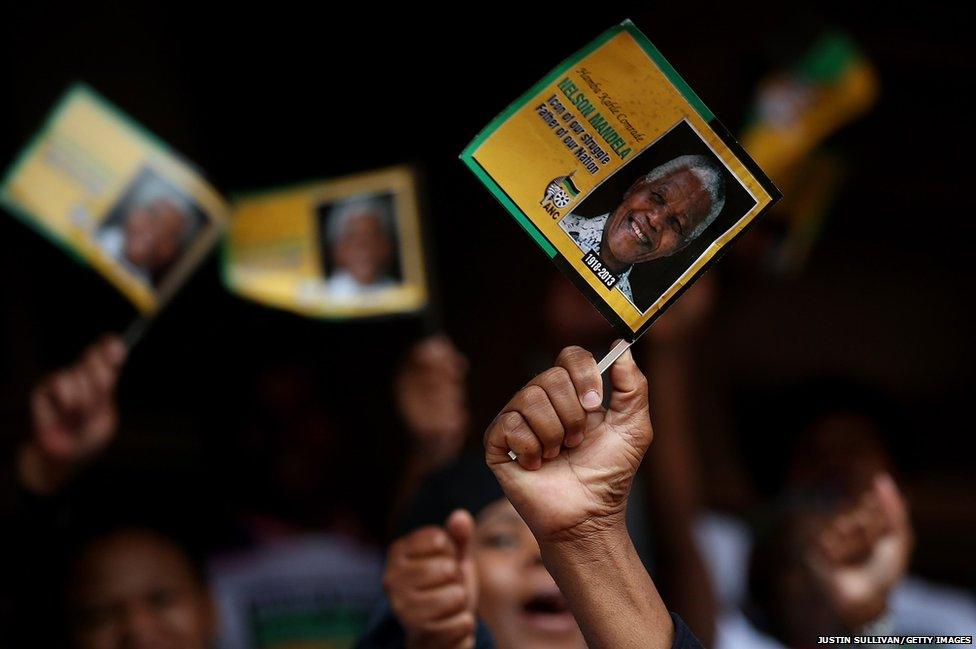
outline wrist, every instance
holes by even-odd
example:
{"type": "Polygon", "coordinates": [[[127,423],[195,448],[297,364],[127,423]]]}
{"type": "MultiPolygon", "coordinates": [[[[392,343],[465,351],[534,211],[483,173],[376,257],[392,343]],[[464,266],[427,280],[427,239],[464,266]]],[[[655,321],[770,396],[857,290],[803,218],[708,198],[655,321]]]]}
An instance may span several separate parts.
{"type": "Polygon", "coordinates": [[[17,472],[19,481],[22,487],[33,493],[44,496],[49,496],[55,494],[71,476],[71,465],[53,460],[45,455],[34,443],[26,442],[20,448],[17,455],[17,472]]]}
{"type": "Polygon", "coordinates": [[[663,649],[672,645],[674,626],[670,615],[634,547],[622,514],[579,528],[575,535],[539,540],[543,562],[565,597],[590,647],[637,647],[663,649]],[[640,620],[634,624],[620,622],[623,620],[640,620]]]}
{"type": "Polygon", "coordinates": [[[626,524],[624,508],[617,512],[603,516],[589,518],[577,525],[550,534],[536,535],[544,558],[548,554],[569,556],[582,559],[590,557],[596,558],[606,553],[608,548],[617,548],[632,544],[626,524]]]}

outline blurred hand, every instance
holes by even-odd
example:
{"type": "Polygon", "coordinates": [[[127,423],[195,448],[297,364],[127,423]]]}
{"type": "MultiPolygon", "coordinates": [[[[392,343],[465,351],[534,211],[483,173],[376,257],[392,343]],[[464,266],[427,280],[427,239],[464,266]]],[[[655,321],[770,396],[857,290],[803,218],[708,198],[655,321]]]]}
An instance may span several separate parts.
{"type": "Polygon", "coordinates": [[[717,286],[714,273],[702,275],[649,329],[648,341],[652,344],[665,345],[682,343],[692,339],[703,327],[712,310],[716,298],[717,286]]]}
{"type": "Polygon", "coordinates": [[[394,613],[405,630],[408,648],[439,649],[469,649],[475,647],[477,592],[477,578],[471,552],[471,542],[475,523],[467,511],[457,510],[449,517],[444,527],[425,527],[397,540],[389,550],[383,584],[394,613]]]}
{"type": "Polygon", "coordinates": [[[578,347],[567,347],[558,356],[555,367],[537,376],[512,398],[490,425],[485,435],[486,459],[509,499],[532,530],[540,544],[550,541],[574,541],[609,528],[620,529],[633,478],[652,437],[648,408],[647,383],[628,350],[609,369],[612,388],[608,410],[602,409],[603,387],[596,361],[590,353],[578,347]],[[517,454],[517,461],[511,461],[509,450],[517,454]]]}
{"type": "Polygon", "coordinates": [[[127,355],[126,347],[118,336],[107,335],[85,350],[80,359],[70,366],[59,370],[46,377],[31,391],[30,404],[32,431],[21,449],[19,465],[21,479],[26,487],[39,493],[54,493],[78,467],[90,460],[105,448],[115,434],[118,419],[115,398],[115,388],[119,374],[127,355]]]}
{"type": "Polygon", "coordinates": [[[816,536],[810,559],[810,565],[816,579],[820,582],[839,617],[851,630],[859,629],[881,615],[885,610],[889,593],[906,573],[913,544],[913,536],[905,502],[889,474],[878,474],[868,492],[862,496],[856,506],[833,517],[816,536]]]}
{"type": "Polygon", "coordinates": [[[443,466],[455,458],[463,446],[469,418],[465,382],[468,369],[467,359],[456,349],[449,339],[443,336],[433,336],[422,341],[412,348],[395,378],[395,393],[398,409],[406,423],[412,438],[414,453],[432,468],[443,466]]]}

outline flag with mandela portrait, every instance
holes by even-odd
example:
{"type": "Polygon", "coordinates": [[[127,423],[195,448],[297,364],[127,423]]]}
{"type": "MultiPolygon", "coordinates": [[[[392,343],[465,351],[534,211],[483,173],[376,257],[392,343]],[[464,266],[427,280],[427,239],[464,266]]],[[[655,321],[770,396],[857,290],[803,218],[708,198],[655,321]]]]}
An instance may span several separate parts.
{"type": "Polygon", "coordinates": [[[13,163],[0,186],[0,204],[76,258],[100,272],[144,314],[153,314],[173,295],[217,242],[226,218],[227,207],[221,196],[187,161],[84,84],[73,86],[55,107],[42,129],[13,163]]]}
{"type": "Polygon", "coordinates": [[[780,198],[778,190],[650,41],[630,20],[610,29],[550,72],[486,126],[460,155],[462,160],[522,227],[618,330],[624,341],[633,341],[761,214],[780,198]]]}
{"type": "Polygon", "coordinates": [[[401,166],[240,196],[235,202],[224,247],[223,274],[225,285],[234,292],[253,301],[307,316],[334,319],[386,316],[424,311],[429,305],[428,273],[424,250],[416,178],[410,167],[401,166]]]}

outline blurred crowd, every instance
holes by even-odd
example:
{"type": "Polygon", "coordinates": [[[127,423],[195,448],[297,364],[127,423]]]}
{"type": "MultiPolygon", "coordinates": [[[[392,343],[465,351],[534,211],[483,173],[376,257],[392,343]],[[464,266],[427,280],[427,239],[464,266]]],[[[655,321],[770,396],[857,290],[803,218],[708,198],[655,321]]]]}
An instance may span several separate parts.
{"type": "MultiPolygon", "coordinates": [[[[566,601],[541,560],[540,545],[487,470],[469,408],[469,361],[447,336],[436,333],[408,346],[388,385],[368,386],[378,409],[385,401],[395,413],[400,446],[378,450],[394,456],[387,467],[365,461],[364,430],[331,411],[306,367],[269,366],[242,404],[241,448],[225,452],[242,463],[236,510],[209,506],[207,493],[194,492],[188,502],[175,485],[153,500],[126,491],[139,483],[99,477],[100,458],[122,433],[115,389],[124,378],[128,351],[118,335],[105,335],[35,384],[24,407],[28,415],[23,435],[7,458],[3,499],[5,573],[2,612],[14,646],[143,647],[329,647],[352,646],[474,646],[476,634],[489,633],[497,647],[582,647],[583,639],[566,601]],[[363,503],[355,494],[359,483],[387,470],[391,487],[380,502],[363,503]],[[380,525],[365,512],[382,512],[380,525]]],[[[915,541],[911,516],[886,439],[892,410],[881,396],[839,379],[800,387],[789,406],[798,416],[780,431],[792,448],[779,491],[736,512],[709,507],[701,436],[696,433],[696,353],[719,290],[716,275],[706,275],[639,341],[635,354],[648,378],[655,440],[640,469],[626,515],[633,542],[667,603],[708,647],[806,647],[819,636],[866,633],[964,635],[976,628],[976,603],[970,593],[915,577],[910,570],[915,541]]],[[[551,358],[569,341],[597,345],[607,326],[567,281],[554,276],[545,302],[546,342],[530,355],[551,358]]],[[[552,507],[566,494],[544,493],[552,507]]]]}
{"type": "MultiPolygon", "coordinates": [[[[613,636],[594,619],[600,611],[580,574],[584,568],[551,552],[544,522],[575,502],[566,482],[522,484],[517,477],[557,459],[528,447],[513,460],[495,457],[491,441],[527,381],[548,381],[572,344],[600,355],[614,339],[613,330],[568,281],[540,261],[524,262],[533,282],[476,270],[477,258],[442,247],[445,326],[418,333],[417,322],[347,323],[319,339],[320,323],[294,318],[275,322],[272,342],[259,316],[245,332],[233,331],[241,307],[212,330],[176,316],[158,326],[180,333],[129,347],[113,332],[82,342],[74,329],[40,371],[13,376],[4,398],[0,511],[0,647],[296,649],[362,647],[582,647],[613,636]],[[196,336],[235,348],[198,354],[196,336]]],[[[954,384],[937,372],[972,360],[970,349],[941,351],[940,331],[948,341],[972,338],[948,325],[923,341],[913,334],[961,299],[953,284],[912,302],[903,294],[884,302],[877,296],[962,275],[953,263],[924,275],[933,247],[895,238],[909,231],[892,205],[927,171],[908,164],[880,173],[838,147],[818,148],[825,131],[791,154],[798,163],[771,174],[788,198],[670,308],[598,388],[608,413],[623,380],[646,375],[653,443],[648,429],[622,492],[605,495],[621,506],[637,563],[590,581],[612,603],[621,583],[649,575],[681,634],[685,624],[704,646],[725,649],[812,647],[822,635],[975,635],[972,476],[954,477],[972,455],[944,448],[950,414],[911,411],[910,389],[954,384]],[[848,175],[860,186],[896,192],[886,201],[849,190],[848,203],[868,208],[832,231],[828,223],[848,175]],[[820,358],[870,357],[874,376],[820,358]],[[818,239],[840,229],[853,235],[836,239],[817,265],[818,239]],[[915,383],[884,380],[905,368],[920,364],[915,383]],[[832,334],[817,338],[817,319],[833,313],[832,334]],[[941,353],[943,365],[918,360],[941,353]]],[[[11,368],[24,369],[19,341],[50,338],[65,316],[46,302],[45,282],[18,289],[21,258],[14,250],[4,263],[9,303],[34,309],[5,315],[11,368]]],[[[774,74],[757,93],[772,123],[811,108],[818,97],[774,74]]],[[[956,200],[940,175],[904,213],[942,213],[956,200]]],[[[486,249],[529,247],[512,223],[472,236],[486,249]]],[[[191,284],[171,312],[206,311],[209,293],[191,284]]],[[[900,30],[872,40],[877,55],[901,62],[900,30]]],[[[709,78],[715,58],[687,56],[690,78],[709,78]]],[[[480,213],[486,223],[505,219],[485,194],[480,213]]],[[[554,445],[562,458],[581,443],[569,433],[554,445]]],[[[458,243],[453,219],[434,239],[458,243]]],[[[920,56],[942,64],[935,47],[920,56]]],[[[713,33],[716,51],[730,45],[713,33]]],[[[88,298],[66,296],[70,308],[88,298]]]]}

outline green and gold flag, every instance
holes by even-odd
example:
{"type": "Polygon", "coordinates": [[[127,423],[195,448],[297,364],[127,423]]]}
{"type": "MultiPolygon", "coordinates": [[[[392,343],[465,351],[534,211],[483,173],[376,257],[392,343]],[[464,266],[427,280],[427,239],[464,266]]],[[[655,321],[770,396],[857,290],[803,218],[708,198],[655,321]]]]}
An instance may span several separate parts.
{"type": "Polygon", "coordinates": [[[496,117],[462,152],[461,159],[526,231],[616,327],[625,340],[632,341],[743,232],[756,217],[778,200],[781,194],[650,41],[629,20],[609,30],[558,66],[496,117]]]}

